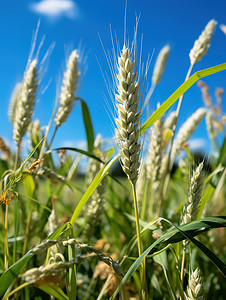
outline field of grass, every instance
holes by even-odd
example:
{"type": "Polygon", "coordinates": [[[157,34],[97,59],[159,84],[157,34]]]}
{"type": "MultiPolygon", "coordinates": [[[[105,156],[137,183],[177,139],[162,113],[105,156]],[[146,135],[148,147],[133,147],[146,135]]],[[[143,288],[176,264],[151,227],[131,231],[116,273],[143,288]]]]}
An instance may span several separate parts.
{"type": "Polygon", "coordinates": [[[216,88],[216,99],[210,99],[204,77],[226,70],[226,63],[191,74],[193,67],[207,53],[216,24],[212,19],[195,43],[190,53],[190,66],[185,81],[153,114],[149,116],[149,100],[156,86],[160,84],[170,49],[168,45],[162,49],[156,61],[149,93],[144,94],[145,70],[139,73],[139,65],[136,60],[135,43],[130,46],[127,42],[119,53],[114,53],[117,63],[112,71],[115,89],[113,99],[117,111],[115,137],[119,147],[107,146],[100,134],[95,137],[91,120],[92,113],[83,99],[77,97],[80,75],[79,52],[75,49],[68,58],[58,101],[49,123],[43,130],[39,120],[32,120],[38,86],[38,72],[39,64],[36,58],[28,62],[22,82],[17,84],[9,104],[9,116],[13,130],[13,137],[16,147],[15,154],[0,136],[0,174],[1,178],[0,207],[0,299],[61,299],[186,299],[225,299],[226,283],[225,279],[226,273],[225,257],[226,249],[226,210],[225,206],[226,192],[225,177],[226,149],[225,126],[226,118],[222,110],[223,88],[216,88]],[[63,127],[76,102],[81,102],[82,112],[87,139],[87,149],[65,148],[52,149],[52,143],[59,127],[63,127]],[[177,122],[184,93],[197,81],[203,96],[204,104],[177,128],[177,122]],[[191,152],[188,141],[199,125],[204,119],[211,144],[209,158],[201,157],[191,152]],[[29,140],[30,153],[26,156],[20,147],[26,134],[29,140]],[[84,177],[79,172],[79,162],[85,156],[88,162],[84,177]],[[124,176],[116,176],[115,166],[119,160],[124,176]],[[177,109],[169,114],[167,110],[178,100],[177,109]],[[52,137],[48,134],[51,126],[55,129],[52,137]]]}

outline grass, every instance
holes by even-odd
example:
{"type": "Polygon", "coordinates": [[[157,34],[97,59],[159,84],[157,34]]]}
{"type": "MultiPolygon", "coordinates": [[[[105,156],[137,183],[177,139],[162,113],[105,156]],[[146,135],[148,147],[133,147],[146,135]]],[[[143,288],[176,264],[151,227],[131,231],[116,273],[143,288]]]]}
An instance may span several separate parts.
{"type": "MultiPolygon", "coordinates": [[[[113,147],[107,149],[99,136],[94,137],[90,111],[84,99],[79,98],[76,93],[80,73],[78,55],[76,51],[76,62],[67,64],[61,96],[64,100],[59,106],[61,125],[66,121],[76,100],[81,103],[82,113],[87,139],[87,151],[75,148],[52,149],[51,145],[56,133],[52,137],[48,134],[56,113],[58,105],[52,114],[47,128],[43,131],[38,121],[29,123],[35,105],[36,79],[28,77],[26,69],[21,85],[23,92],[17,86],[10,107],[10,118],[16,134],[17,152],[12,152],[1,137],[0,146],[2,156],[0,160],[1,190],[0,197],[0,298],[5,299],[164,299],[196,299],[200,297],[207,299],[224,299],[226,269],[224,253],[225,249],[225,228],[226,224],[225,209],[225,168],[226,158],[225,117],[220,106],[224,93],[218,89],[216,104],[207,97],[208,89],[204,83],[199,84],[204,90],[205,111],[200,120],[207,119],[207,128],[212,146],[208,160],[197,156],[190,150],[187,141],[199,125],[192,122],[192,128],[185,128],[175,157],[170,153],[178,139],[174,137],[178,115],[184,93],[199,79],[226,69],[226,63],[205,70],[201,70],[190,76],[191,68],[185,82],[142,124],[136,114],[147,110],[139,106],[133,109],[134,105],[138,104],[138,100],[134,98],[134,103],[127,105],[130,96],[124,98],[124,94],[131,95],[132,86],[136,80],[129,81],[132,66],[125,60],[122,71],[120,93],[121,100],[117,98],[124,106],[117,122],[119,143],[123,141],[123,148],[118,155],[113,147]],[[164,114],[180,97],[175,122],[167,122],[167,118],[164,114]],[[121,156],[123,170],[128,171],[127,176],[113,177],[112,168],[121,156]],[[28,135],[31,153],[26,157],[20,150],[20,145],[26,131],[28,135]],[[145,141],[139,151],[134,153],[125,141],[131,142],[134,148],[142,139],[145,132],[149,135],[149,148],[145,141]],[[82,155],[89,159],[86,175],[79,176],[78,165],[82,155]],[[32,101],[26,104],[26,84],[29,78],[32,101]],[[19,107],[27,107],[29,111],[21,119],[19,107]],[[198,165],[203,167],[202,176],[196,174],[198,165]],[[175,165],[173,160],[178,160],[182,150],[185,156],[175,165]],[[136,178],[132,177],[134,156],[136,178]],[[132,126],[128,120],[132,109],[132,126]],[[143,168],[141,173],[139,166],[141,162],[143,168]],[[156,122],[161,116],[161,124],[156,122]],[[129,160],[129,171],[126,169],[129,160]],[[223,144],[218,143],[223,139],[223,144]]],[[[210,43],[213,32],[212,27],[211,32],[202,33],[207,36],[204,54],[199,52],[199,60],[205,55],[210,43]]],[[[195,57],[196,45],[191,54],[195,57]]],[[[127,48],[127,57],[132,49],[127,48]]],[[[159,70],[162,77],[164,69],[159,70]]],[[[217,25],[212,21],[212,26],[217,25]]]]}

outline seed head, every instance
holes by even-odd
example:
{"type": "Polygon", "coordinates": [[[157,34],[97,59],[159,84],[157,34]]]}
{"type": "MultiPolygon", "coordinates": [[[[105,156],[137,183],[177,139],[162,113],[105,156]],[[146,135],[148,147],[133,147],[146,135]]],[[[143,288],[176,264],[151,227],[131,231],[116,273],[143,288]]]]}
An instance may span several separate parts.
{"type": "Polygon", "coordinates": [[[130,51],[125,45],[118,60],[118,83],[117,90],[118,94],[114,95],[118,103],[116,105],[118,109],[118,116],[115,121],[117,125],[116,134],[120,150],[120,152],[122,167],[129,179],[134,185],[137,180],[139,171],[140,163],[140,144],[138,140],[138,130],[140,118],[140,113],[138,112],[139,92],[139,82],[136,82],[136,74],[134,71],[135,63],[132,59],[130,51]]]}
{"type": "Polygon", "coordinates": [[[179,152],[183,143],[187,141],[188,139],[193,133],[199,124],[206,114],[206,109],[204,108],[200,108],[192,114],[185,122],[181,127],[178,132],[177,136],[173,145],[172,151],[172,155],[173,161],[179,152]]]}
{"type": "Polygon", "coordinates": [[[203,299],[202,294],[202,286],[201,279],[198,268],[190,274],[187,289],[185,293],[185,299],[188,300],[199,300],[203,299]]]}
{"type": "Polygon", "coordinates": [[[152,180],[152,182],[160,181],[159,180],[161,163],[163,154],[162,152],[163,134],[162,129],[163,131],[163,118],[161,117],[153,124],[151,128],[149,146],[147,160],[146,164],[147,166],[147,178],[152,180]]]}
{"type": "Polygon", "coordinates": [[[19,101],[21,89],[22,83],[17,83],[16,86],[15,86],[11,96],[8,111],[8,115],[9,119],[12,123],[13,124],[15,120],[16,114],[16,109],[18,100],[19,101]]]}
{"type": "Polygon", "coordinates": [[[33,113],[37,88],[37,61],[35,58],[30,64],[26,72],[25,72],[22,84],[19,98],[17,102],[14,120],[14,124],[13,135],[14,140],[18,147],[21,143],[22,139],[26,132],[29,125],[30,124],[33,113]]]}
{"type": "Polygon", "coordinates": [[[186,205],[185,206],[183,215],[182,224],[195,220],[197,215],[200,202],[202,195],[204,180],[204,175],[203,168],[204,164],[202,161],[193,172],[190,182],[189,192],[188,193],[188,200],[186,205]]]}
{"type": "Polygon", "coordinates": [[[209,21],[204,30],[199,37],[195,42],[194,45],[189,54],[191,65],[193,65],[198,62],[201,61],[202,57],[206,55],[208,50],[209,49],[213,34],[214,34],[215,26],[216,28],[217,22],[213,19],[209,21]]]}
{"type": "Polygon", "coordinates": [[[66,121],[74,106],[75,94],[75,92],[78,87],[78,81],[80,74],[78,66],[78,60],[79,56],[77,50],[73,50],[71,54],[67,63],[67,69],[64,74],[63,84],[61,88],[60,101],[60,105],[55,118],[56,127],[58,127],[63,123],[66,121]]]}
{"type": "Polygon", "coordinates": [[[161,80],[168,58],[170,50],[170,49],[169,45],[165,45],[161,50],[158,55],[155,65],[152,78],[152,84],[157,85],[161,80]]]}

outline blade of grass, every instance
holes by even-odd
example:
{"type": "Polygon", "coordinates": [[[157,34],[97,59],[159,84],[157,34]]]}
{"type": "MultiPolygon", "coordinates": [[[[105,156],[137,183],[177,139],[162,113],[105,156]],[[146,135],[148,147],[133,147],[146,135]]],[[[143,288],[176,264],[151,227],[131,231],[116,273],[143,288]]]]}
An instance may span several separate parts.
{"type": "Polygon", "coordinates": [[[102,160],[93,154],[89,152],[78,148],[70,147],[59,147],[61,148],[51,149],[53,150],[48,150],[45,154],[45,155],[49,154],[54,151],[63,150],[67,150],[77,152],[81,154],[85,155],[91,158],[95,159],[100,162],[103,163],[105,163],[102,160]]]}
{"type": "Polygon", "coordinates": [[[79,100],[81,104],[83,119],[85,127],[87,139],[88,149],[89,152],[91,152],[93,151],[94,143],[94,135],[92,123],[91,118],[88,107],[85,101],[82,98],[78,98],[78,97],[74,100],[79,100]]]}
{"type": "Polygon", "coordinates": [[[83,196],[77,206],[74,212],[70,221],[70,222],[72,225],[73,226],[75,222],[83,207],[86,203],[94,191],[106,175],[110,168],[113,164],[119,157],[119,154],[118,154],[109,162],[103,166],[99,172],[91,183],[83,196]]]}
{"type": "MultiPolygon", "coordinates": [[[[118,293],[121,286],[127,282],[127,281],[133,274],[138,268],[141,264],[143,260],[150,252],[155,246],[162,244],[168,244],[178,242],[185,239],[186,237],[192,241],[190,238],[193,234],[193,236],[212,228],[226,227],[226,217],[211,217],[198,220],[179,226],[178,227],[174,225],[176,228],[171,229],[157,240],[144,251],[133,264],[132,264],[114,293],[110,299],[111,300],[115,298],[118,293]]],[[[211,260],[214,259],[214,262],[224,275],[226,276],[226,269],[225,264],[216,257],[210,250],[206,251],[205,246],[200,248],[211,260]]],[[[159,218],[170,223],[167,219],[159,218]]],[[[199,248],[200,245],[197,242],[196,244],[199,248]]]]}
{"type": "Polygon", "coordinates": [[[145,122],[140,130],[140,135],[144,133],[147,129],[171,107],[179,98],[182,95],[197,81],[202,78],[216,73],[221,71],[226,70],[226,63],[224,63],[210,68],[199,71],[195,73],[180,86],[163,104],[153,113],[149,119],[145,122]]]}
{"type": "Polygon", "coordinates": [[[20,215],[18,201],[16,201],[14,207],[14,236],[13,253],[13,263],[15,263],[17,258],[16,259],[17,253],[17,238],[19,234],[20,226],[20,215]]]}
{"type": "Polygon", "coordinates": [[[222,163],[224,163],[224,162],[226,158],[226,136],[225,136],[223,144],[221,148],[220,154],[217,162],[217,166],[222,163]]]}
{"type": "Polygon", "coordinates": [[[60,287],[52,283],[50,284],[44,284],[37,287],[42,290],[46,293],[51,296],[53,296],[57,299],[62,300],[69,300],[69,298],[67,296],[60,287]]]}

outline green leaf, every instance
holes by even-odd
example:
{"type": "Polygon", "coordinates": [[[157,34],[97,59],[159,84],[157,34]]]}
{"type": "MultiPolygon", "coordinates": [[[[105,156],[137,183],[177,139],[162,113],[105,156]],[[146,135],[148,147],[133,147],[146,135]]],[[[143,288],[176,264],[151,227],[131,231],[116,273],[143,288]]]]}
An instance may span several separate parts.
{"type": "MultiPolygon", "coordinates": [[[[110,299],[113,300],[116,296],[120,289],[123,284],[125,284],[142,263],[144,259],[150,252],[154,247],[163,244],[167,244],[176,243],[185,239],[185,236],[195,243],[195,245],[199,247],[203,252],[205,254],[213,261],[226,277],[226,266],[221,260],[219,264],[219,258],[215,259],[216,256],[213,253],[203,245],[201,245],[205,247],[200,247],[196,240],[194,242],[192,237],[212,228],[226,227],[226,217],[210,217],[194,221],[177,227],[168,231],[145,250],[130,267],[129,269],[123,278],[121,282],[114,293],[110,299]],[[210,253],[211,252],[211,256],[210,253]]],[[[159,219],[166,220],[161,218],[159,219]]],[[[170,221],[165,220],[168,222],[170,221]]]]}
{"type": "Polygon", "coordinates": [[[94,143],[94,135],[92,123],[91,118],[88,107],[86,103],[83,99],[79,98],[76,98],[77,101],[78,99],[81,103],[82,112],[83,118],[84,123],[86,132],[88,148],[88,151],[91,152],[93,151],[94,143]]]}
{"type": "Polygon", "coordinates": [[[43,208],[45,210],[46,210],[51,213],[51,209],[45,205],[41,203],[41,202],[36,199],[32,197],[29,197],[20,193],[18,193],[20,197],[25,197],[23,198],[28,199],[34,202],[39,206],[43,208]]]}
{"type": "Polygon", "coordinates": [[[35,187],[34,182],[32,175],[26,174],[24,174],[23,178],[23,182],[27,196],[28,197],[32,197],[34,195],[34,191],[35,187]]]}
{"type": "Polygon", "coordinates": [[[62,300],[69,300],[68,296],[64,293],[62,289],[56,285],[52,283],[50,284],[44,284],[37,287],[42,290],[43,290],[43,291],[51,296],[53,296],[57,299],[62,300]]]}
{"type": "MultiPolygon", "coordinates": [[[[76,266],[75,263],[73,267],[69,269],[69,282],[71,289],[69,292],[69,294],[70,300],[76,300],[77,289],[76,280],[76,266]]],[[[68,248],[68,258],[69,260],[73,260],[76,254],[75,253],[75,247],[74,247],[71,245],[69,245],[68,248]]]]}
{"type": "Polygon", "coordinates": [[[208,183],[207,187],[201,199],[200,205],[198,210],[197,219],[200,219],[201,216],[204,208],[206,204],[212,196],[214,192],[215,188],[209,183],[208,183]]]}
{"type": "Polygon", "coordinates": [[[119,158],[119,154],[118,154],[109,162],[103,166],[96,176],[87,189],[85,193],[78,204],[73,214],[70,222],[72,225],[73,226],[75,222],[83,207],[86,203],[94,191],[101,182],[108,172],[113,163],[119,158]]]}
{"type": "Polygon", "coordinates": [[[219,269],[226,278],[226,265],[211,251],[203,244],[194,238],[189,234],[185,232],[182,231],[178,228],[183,235],[184,235],[191,241],[215,264],[219,269]]]}
{"type": "Polygon", "coordinates": [[[140,130],[140,135],[144,133],[149,127],[167,111],[180,97],[182,95],[197,81],[201,78],[214,74],[221,71],[226,70],[226,63],[224,63],[210,68],[199,71],[195,73],[178,88],[161,106],[151,115],[149,119],[145,122],[140,130]]]}
{"type": "Polygon", "coordinates": [[[59,147],[61,148],[51,149],[53,150],[49,150],[44,154],[47,155],[45,154],[50,154],[51,152],[61,150],[67,150],[77,152],[81,154],[85,155],[91,158],[95,159],[100,162],[103,163],[105,163],[102,160],[93,154],[84,150],[78,148],[70,147],[59,147]]]}
{"type": "Polygon", "coordinates": [[[226,136],[225,136],[223,144],[221,149],[219,158],[217,162],[217,166],[220,164],[224,164],[225,158],[226,160],[226,136]]]}

